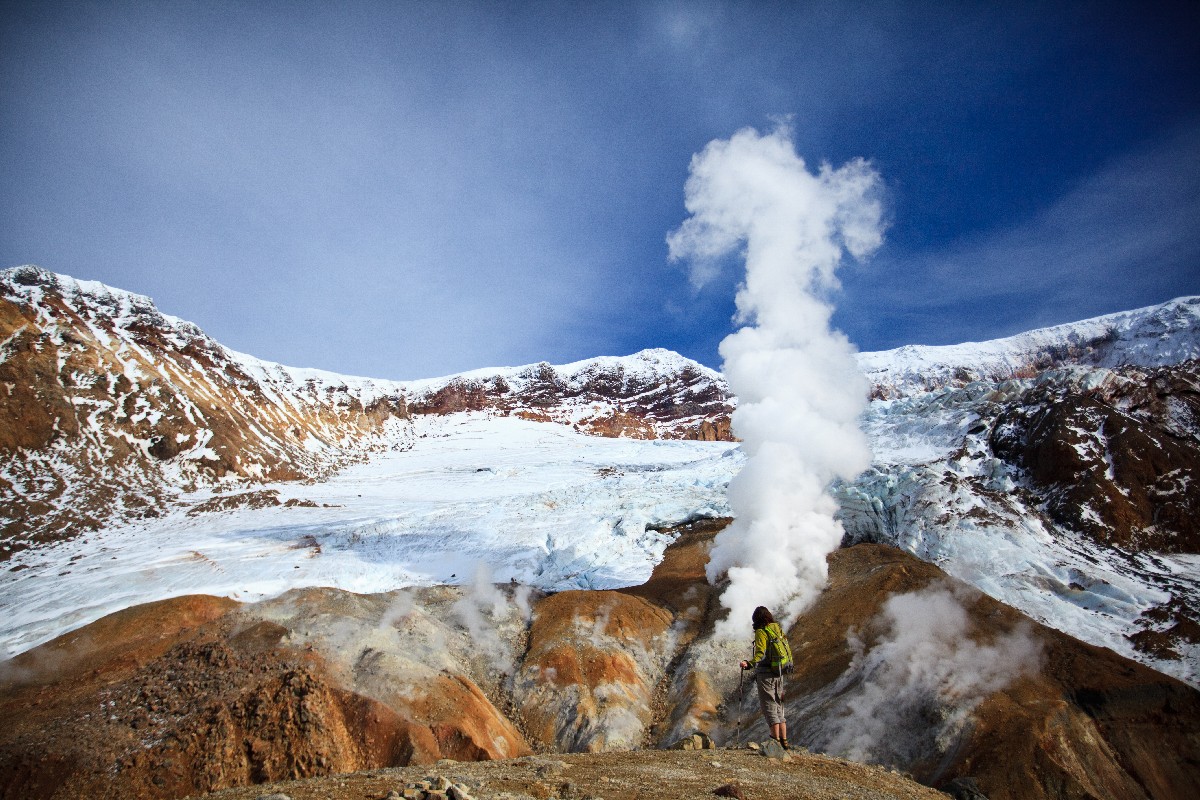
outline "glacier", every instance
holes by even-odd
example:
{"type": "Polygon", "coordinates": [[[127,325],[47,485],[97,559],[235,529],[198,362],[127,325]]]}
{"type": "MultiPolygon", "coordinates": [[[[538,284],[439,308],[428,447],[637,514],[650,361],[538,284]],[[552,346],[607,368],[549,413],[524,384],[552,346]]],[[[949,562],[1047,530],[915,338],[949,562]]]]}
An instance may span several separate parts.
{"type": "Polygon", "coordinates": [[[8,657],[110,613],[140,603],[186,594],[212,594],[252,602],[304,586],[329,586],[360,593],[386,592],[401,587],[468,582],[483,564],[497,581],[513,580],[549,591],[634,585],[646,581],[670,539],[659,530],[699,518],[728,516],[724,490],[744,459],[736,443],[594,437],[561,425],[477,412],[415,418],[394,448],[345,469],[328,481],[275,483],[256,487],[255,494],[276,493],[280,504],[191,514],[187,511],[213,497],[211,490],[185,494],[179,507],[159,518],[112,526],[78,539],[15,553],[0,580],[0,645],[8,657]]]}

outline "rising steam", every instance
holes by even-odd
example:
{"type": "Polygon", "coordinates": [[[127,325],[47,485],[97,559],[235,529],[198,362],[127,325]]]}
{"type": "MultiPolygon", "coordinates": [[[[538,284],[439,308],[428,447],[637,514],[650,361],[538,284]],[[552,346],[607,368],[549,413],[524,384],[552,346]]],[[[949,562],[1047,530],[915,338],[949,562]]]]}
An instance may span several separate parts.
{"type": "Polygon", "coordinates": [[[1021,676],[1039,671],[1043,647],[1026,623],[983,643],[971,639],[971,620],[964,606],[973,600],[974,591],[962,587],[934,586],[915,592],[893,596],[863,634],[851,630],[848,639],[854,659],[832,690],[836,700],[820,715],[829,721],[813,744],[817,749],[860,761],[904,766],[946,751],[961,734],[980,702],[1021,676]],[[868,648],[864,636],[878,635],[875,645],[868,648]]]}
{"type": "Polygon", "coordinates": [[[736,296],[738,331],[725,338],[720,347],[725,375],[739,402],[732,424],[749,460],[729,486],[729,499],[736,521],[717,537],[708,570],[710,581],[727,572],[730,582],[721,599],[731,614],[717,626],[718,637],[742,636],[755,606],[765,605],[790,622],[821,590],[827,578],[826,555],[840,544],[843,529],[833,516],[838,507],[826,490],[835,478],[851,479],[869,465],[872,454],[857,421],[867,404],[868,384],[856,367],[853,347],[842,333],[830,330],[832,307],[824,297],[838,286],[835,273],[844,251],[863,259],[882,244],[880,176],[861,158],[834,169],[825,164],[814,175],[795,151],[789,130],[781,127],[765,136],[746,128],[727,140],[714,141],[692,159],[685,194],[690,217],[668,237],[671,259],[690,259],[695,284],[712,276],[719,260],[741,248],[746,274],[736,296]]]}
{"type": "Polygon", "coordinates": [[[477,565],[471,584],[463,585],[464,595],[452,606],[452,615],[468,632],[475,644],[477,651],[487,657],[492,668],[499,672],[508,672],[516,659],[511,646],[501,635],[500,625],[515,612],[524,623],[533,615],[529,598],[532,591],[529,586],[518,586],[508,595],[494,584],[490,568],[482,562],[477,565]]]}

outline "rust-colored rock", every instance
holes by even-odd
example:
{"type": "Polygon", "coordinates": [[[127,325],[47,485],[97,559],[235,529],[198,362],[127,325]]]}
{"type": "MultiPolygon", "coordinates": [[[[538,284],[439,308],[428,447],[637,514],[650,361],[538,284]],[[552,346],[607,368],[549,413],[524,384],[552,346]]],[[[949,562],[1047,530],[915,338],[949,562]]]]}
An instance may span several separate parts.
{"type": "MultiPolygon", "coordinates": [[[[988,697],[973,713],[974,725],[962,738],[924,760],[899,766],[923,782],[941,786],[957,777],[973,777],[991,800],[1092,797],[1103,798],[1188,798],[1200,791],[1200,691],[1102,648],[1090,646],[1052,629],[1034,625],[1035,636],[1043,643],[1042,668],[988,697]]],[[[829,587],[789,633],[799,669],[791,681],[792,691],[817,697],[845,674],[853,655],[845,636],[848,629],[864,631],[889,595],[914,591],[948,580],[940,570],[886,545],[858,545],[831,554],[829,587]]],[[[988,639],[1027,621],[1016,611],[974,591],[969,611],[978,636],[988,639]]],[[[807,729],[820,724],[819,718],[793,711],[791,730],[793,741],[804,744],[807,729]]],[[[808,703],[806,714],[819,715],[819,708],[808,703]]],[[[806,704],[798,696],[796,709],[806,704]]]]}
{"type": "MultiPolygon", "coordinates": [[[[564,592],[538,599],[528,631],[515,607],[491,620],[485,648],[454,622],[455,604],[468,598],[455,586],[365,596],[329,589],[300,590],[250,607],[211,597],[178,598],[117,613],[7,662],[0,671],[0,797],[43,798],[85,795],[172,798],[227,786],[446,758],[477,760],[529,754],[523,732],[539,749],[593,751],[669,745],[698,730],[720,745],[731,743],[737,716],[737,648],[726,652],[708,638],[716,614],[715,591],[703,578],[708,546],[724,521],[701,521],[677,530],[678,537],[646,585],[620,591],[564,592]],[[485,663],[516,641],[507,664],[485,663]]],[[[926,735],[928,747],[896,767],[935,787],[972,778],[992,800],[1096,798],[1191,799],[1200,788],[1200,693],[1172,678],[1029,621],[1012,609],[960,585],[972,637],[986,643],[1024,625],[1041,644],[1041,661],[975,706],[969,724],[938,740],[939,705],[932,704],[894,733],[926,735]]],[[[792,743],[814,747],[830,724],[839,698],[858,687],[850,631],[870,649],[879,635],[874,622],[888,597],[955,583],[937,568],[886,545],[858,545],[831,554],[828,587],[788,633],[799,668],[786,684],[792,743]]],[[[742,742],[766,738],[756,708],[741,716],[742,742]]]]}
{"type": "Polygon", "coordinates": [[[543,744],[569,751],[596,751],[608,749],[628,749],[640,744],[651,721],[652,694],[670,654],[669,630],[673,616],[664,609],[642,598],[612,591],[572,591],[551,595],[536,606],[529,637],[529,648],[516,679],[514,693],[527,732],[543,744]]]}

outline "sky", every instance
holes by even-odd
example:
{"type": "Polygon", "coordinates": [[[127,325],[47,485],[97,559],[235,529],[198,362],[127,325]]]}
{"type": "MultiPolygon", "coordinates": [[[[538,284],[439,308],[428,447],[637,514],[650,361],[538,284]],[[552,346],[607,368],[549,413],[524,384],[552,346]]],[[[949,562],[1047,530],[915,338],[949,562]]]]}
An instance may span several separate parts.
{"type": "Polygon", "coordinates": [[[692,155],[748,126],[766,133],[784,125],[810,169],[866,158],[881,177],[888,229],[873,257],[841,266],[834,323],[861,350],[982,340],[1200,293],[1200,3],[558,2],[24,2],[9,0],[0,14],[0,267],[28,264],[150,295],[162,311],[190,320],[230,348],[286,364],[396,380],[429,377],[480,367],[577,360],[663,346],[719,368],[718,343],[735,329],[733,300],[741,273],[733,255],[702,285],[668,255],[666,237],[685,220],[684,187],[692,155]]]}

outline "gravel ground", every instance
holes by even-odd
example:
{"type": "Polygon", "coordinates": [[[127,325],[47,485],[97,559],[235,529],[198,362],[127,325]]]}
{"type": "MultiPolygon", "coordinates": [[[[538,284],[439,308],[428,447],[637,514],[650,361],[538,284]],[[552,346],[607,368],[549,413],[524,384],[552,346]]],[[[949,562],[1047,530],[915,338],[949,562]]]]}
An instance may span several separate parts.
{"type": "Polygon", "coordinates": [[[535,756],[502,761],[480,762],[441,761],[433,765],[382,770],[231,789],[204,796],[213,800],[256,800],[264,795],[284,794],[293,800],[381,800],[393,791],[402,792],[406,786],[427,776],[442,776],[469,789],[471,796],[480,800],[513,800],[561,798],[565,800],[638,800],[642,798],[684,798],[713,797],[716,789],[735,783],[745,800],[889,800],[945,800],[947,795],[884,769],[819,755],[793,754],[783,761],[764,757],[752,750],[711,750],[697,751],[646,750],[637,752],[535,756]]]}

